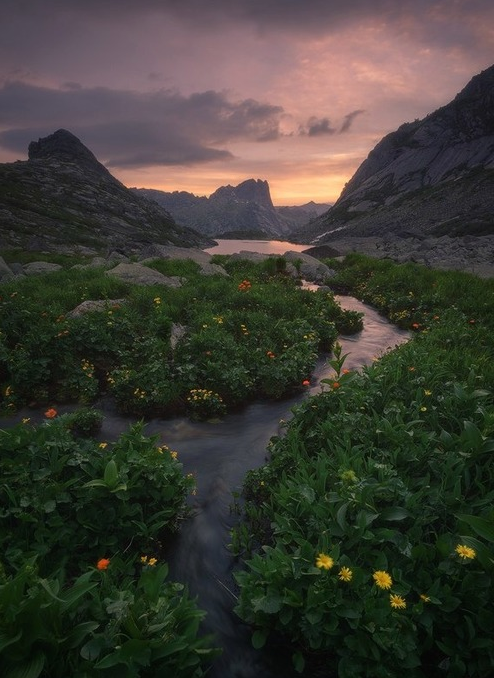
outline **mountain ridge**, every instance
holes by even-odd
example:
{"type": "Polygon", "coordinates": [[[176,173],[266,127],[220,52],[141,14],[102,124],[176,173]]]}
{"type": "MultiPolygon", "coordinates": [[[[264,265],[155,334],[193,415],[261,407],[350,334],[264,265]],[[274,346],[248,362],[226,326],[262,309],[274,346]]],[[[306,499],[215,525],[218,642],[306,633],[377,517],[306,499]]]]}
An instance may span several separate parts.
{"type": "Polygon", "coordinates": [[[94,250],[119,249],[128,253],[137,252],[152,243],[175,245],[186,247],[209,247],[214,241],[190,229],[178,225],[167,211],[132,192],[113,176],[78,138],[67,130],[61,129],[48,136],[29,143],[28,161],[0,164],[0,249],[52,250],[67,247],[89,248],[94,250]]]}

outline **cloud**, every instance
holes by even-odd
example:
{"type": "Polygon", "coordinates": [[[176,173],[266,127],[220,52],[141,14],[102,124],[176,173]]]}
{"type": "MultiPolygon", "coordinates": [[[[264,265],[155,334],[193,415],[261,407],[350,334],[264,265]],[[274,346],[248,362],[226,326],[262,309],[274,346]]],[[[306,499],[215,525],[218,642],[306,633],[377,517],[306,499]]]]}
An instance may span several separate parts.
{"type": "Polygon", "coordinates": [[[366,112],[362,109],[358,109],[344,116],[344,120],[339,130],[339,134],[344,133],[349,131],[352,124],[355,118],[360,115],[366,112]]]}
{"type": "Polygon", "coordinates": [[[331,135],[335,133],[336,129],[331,126],[330,120],[326,117],[321,119],[317,119],[316,117],[311,117],[308,121],[306,127],[306,132],[304,128],[302,133],[306,133],[309,136],[331,135]]]}
{"type": "Polygon", "coordinates": [[[236,141],[260,142],[278,139],[280,121],[283,111],[281,107],[259,102],[250,98],[234,101],[225,92],[207,91],[185,96],[174,90],[161,90],[144,93],[111,89],[103,87],[85,88],[75,83],[68,83],[61,89],[39,87],[19,82],[10,82],[0,88],[0,125],[4,130],[0,135],[0,145],[9,150],[25,154],[28,144],[32,139],[49,134],[62,126],[76,135],[111,167],[142,167],[152,165],[168,165],[201,163],[233,157],[226,145],[236,141]]]}
{"type": "Polygon", "coordinates": [[[339,128],[334,127],[328,117],[318,118],[315,116],[311,116],[306,123],[299,126],[298,132],[299,136],[307,136],[311,137],[322,136],[330,136],[336,134],[343,134],[349,132],[350,129],[355,118],[360,115],[366,112],[362,109],[358,109],[349,113],[344,116],[343,121],[339,128]]]}

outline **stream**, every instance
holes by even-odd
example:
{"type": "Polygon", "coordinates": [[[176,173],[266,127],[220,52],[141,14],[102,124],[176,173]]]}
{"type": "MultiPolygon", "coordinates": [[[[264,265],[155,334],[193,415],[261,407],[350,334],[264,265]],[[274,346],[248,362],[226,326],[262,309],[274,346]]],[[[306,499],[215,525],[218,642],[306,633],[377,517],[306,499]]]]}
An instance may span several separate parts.
{"type": "MultiPolygon", "coordinates": [[[[235,601],[235,585],[232,573],[236,561],[228,549],[231,529],[238,519],[234,507],[235,497],[241,490],[244,477],[248,470],[259,467],[267,461],[266,452],[269,439],[280,432],[280,421],[289,419],[292,407],[304,398],[305,394],[288,400],[256,402],[237,413],[227,415],[220,423],[192,422],[184,418],[172,420],[151,420],[146,427],[146,434],[158,434],[162,443],[177,451],[185,473],[194,473],[198,491],[191,499],[192,517],[185,521],[171,548],[168,558],[171,579],[186,584],[192,596],[197,597],[199,607],[207,612],[203,631],[214,635],[215,644],[223,649],[222,655],[216,660],[209,675],[213,678],[286,678],[296,675],[291,670],[290,652],[271,647],[261,652],[253,649],[250,640],[250,631],[233,612],[235,601]]],[[[408,339],[409,333],[396,328],[371,308],[351,297],[335,297],[344,309],[364,312],[364,329],[356,335],[338,338],[344,352],[349,354],[345,362],[346,369],[357,369],[372,362],[377,356],[408,339]]],[[[106,413],[101,438],[107,440],[115,439],[130,424],[128,419],[106,413]]],[[[308,392],[313,395],[321,391],[320,380],[333,373],[322,358],[316,368],[308,392]]]]}
{"type": "MultiPolygon", "coordinates": [[[[239,519],[234,506],[247,471],[265,464],[269,439],[280,433],[280,423],[290,418],[292,408],[309,394],[314,395],[321,391],[320,379],[331,376],[332,370],[321,357],[306,393],[287,400],[255,402],[236,413],[229,414],[217,423],[193,422],[186,418],[150,420],[145,427],[146,434],[159,436],[160,444],[165,444],[177,452],[185,473],[195,474],[197,493],[190,497],[191,517],[185,520],[171,547],[167,558],[170,568],[170,579],[184,583],[192,596],[197,598],[198,606],[207,612],[202,631],[213,636],[214,645],[223,649],[222,654],[215,661],[208,676],[215,678],[289,678],[296,675],[291,668],[291,652],[272,643],[262,651],[253,650],[249,630],[232,611],[236,601],[233,569],[238,564],[228,548],[231,529],[239,519]]],[[[409,333],[394,327],[373,309],[351,297],[337,296],[337,300],[343,308],[364,313],[364,329],[356,335],[338,337],[344,353],[349,353],[344,366],[349,369],[358,369],[409,338],[409,333]]],[[[97,439],[114,440],[134,422],[131,418],[118,415],[112,406],[104,403],[98,404],[104,415],[103,427],[97,439]]],[[[0,418],[0,428],[16,422],[0,418]]],[[[21,411],[13,420],[18,420],[24,415],[21,411]]],[[[31,413],[33,424],[39,418],[31,413]]]]}

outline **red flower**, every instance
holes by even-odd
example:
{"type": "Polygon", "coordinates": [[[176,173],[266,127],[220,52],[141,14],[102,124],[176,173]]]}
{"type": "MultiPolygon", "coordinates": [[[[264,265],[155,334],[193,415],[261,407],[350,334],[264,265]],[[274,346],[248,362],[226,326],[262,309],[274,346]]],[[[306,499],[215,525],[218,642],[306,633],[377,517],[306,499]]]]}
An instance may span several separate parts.
{"type": "Polygon", "coordinates": [[[110,559],[104,558],[100,558],[102,559],[99,559],[96,565],[97,569],[102,571],[103,570],[107,570],[110,564],[110,559]]]}
{"type": "Polygon", "coordinates": [[[53,418],[57,416],[57,412],[56,409],[52,408],[49,408],[44,414],[46,418],[52,419],[53,418]]]}
{"type": "Polygon", "coordinates": [[[308,386],[310,385],[310,381],[308,379],[304,379],[306,380],[303,380],[302,385],[304,386],[308,386]]]}
{"type": "Polygon", "coordinates": [[[333,389],[336,389],[340,387],[340,383],[336,381],[332,384],[333,389]]]}

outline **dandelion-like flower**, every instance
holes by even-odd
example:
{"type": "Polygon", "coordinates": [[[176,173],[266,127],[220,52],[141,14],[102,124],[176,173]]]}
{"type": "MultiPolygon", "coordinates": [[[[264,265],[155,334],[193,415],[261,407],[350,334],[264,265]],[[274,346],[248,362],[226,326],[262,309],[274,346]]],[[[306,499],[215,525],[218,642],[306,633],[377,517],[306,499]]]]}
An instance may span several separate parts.
{"type": "Polygon", "coordinates": [[[107,447],[108,443],[106,442],[100,442],[99,444],[99,448],[101,449],[105,449],[107,447]]]}
{"type": "Polygon", "coordinates": [[[353,576],[353,573],[351,569],[347,567],[341,567],[341,568],[338,574],[338,578],[342,581],[346,582],[350,582],[353,576]]]}
{"type": "Polygon", "coordinates": [[[152,567],[155,566],[157,562],[158,562],[156,558],[153,557],[148,560],[148,565],[152,567]]]}
{"type": "Polygon", "coordinates": [[[320,553],[317,558],[315,563],[317,568],[321,569],[325,569],[328,570],[332,568],[334,564],[334,562],[333,558],[332,558],[326,554],[322,553],[320,553]]]}
{"type": "Polygon", "coordinates": [[[396,594],[390,594],[389,598],[390,600],[390,604],[393,609],[405,609],[406,607],[406,603],[405,599],[401,596],[396,594]]]}
{"type": "Polygon", "coordinates": [[[462,544],[458,544],[455,549],[455,551],[463,560],[473,559],[476,557],[476,553],[474,549],[462,544]]]}
{"type": "Polygon", "coordinates": [[[108,568],[110,564],[110,559],[104,558],[102,558],[97,561],[96,568],[101,571],[108,569],[108,568]]]}
{"type": "Polygon", "coordinates": [[[377,586],[382,589],[390,589],[392,585],[392,579],[390,575],[385,571],[375,571],[373,574],[373,578],[377,586]]]}

